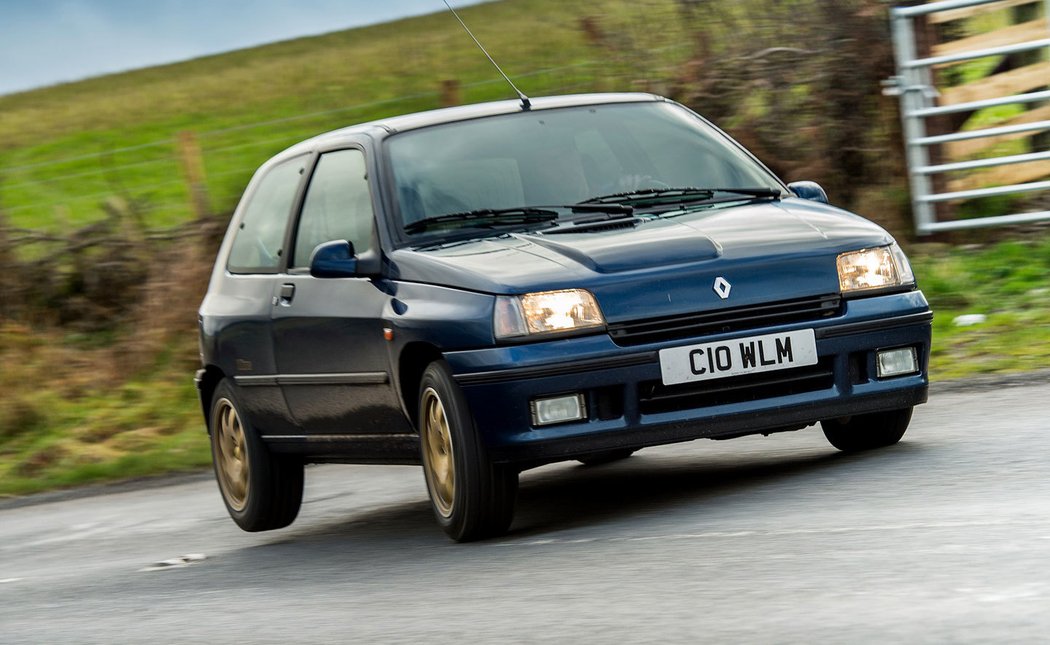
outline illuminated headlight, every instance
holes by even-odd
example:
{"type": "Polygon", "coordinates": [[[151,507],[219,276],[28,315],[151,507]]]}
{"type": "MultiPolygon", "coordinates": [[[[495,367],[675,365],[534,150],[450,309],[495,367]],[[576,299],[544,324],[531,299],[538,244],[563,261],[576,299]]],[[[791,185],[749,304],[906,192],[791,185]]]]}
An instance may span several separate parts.
{"type": "Polygon", "coordinates": [[[496,337],[501,339],[540,334],[555,334],[604,327],[605,321],[593,295],[583,289],[564,290],[532,293],[519,296],[497,296],[494,314],[494,328],[496,337]]]}
{"type": "Polygon", "coordinates": [[[895,242],[890,246],[874,248],[840,254],[836,260],[841,292],[846,293],[868,291],[902,286],[914,283],[914,276],[906,255],[895,242]]]}

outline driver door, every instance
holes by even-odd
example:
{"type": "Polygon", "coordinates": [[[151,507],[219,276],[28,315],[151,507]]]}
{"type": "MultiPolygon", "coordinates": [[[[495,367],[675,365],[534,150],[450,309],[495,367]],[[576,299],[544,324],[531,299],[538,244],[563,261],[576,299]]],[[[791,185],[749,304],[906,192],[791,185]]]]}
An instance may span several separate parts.
{"type": "Polygon", "coordinates": [[[339,278],[313,278],[309,273],[310,256],[318,244],[342,238],[351,242],[357,254],[373,248],[375,220],[364,152],[361,148],[349,148],[320,154],[307,187],[286,274],[278,279],[273,310],[274,345],[281,386],[294,420],[310,435],[385,435],[411,432],[391,383],[391,373],[383,328],[382,313],[389,299],[376,279],[365,277],[339,278]]]}

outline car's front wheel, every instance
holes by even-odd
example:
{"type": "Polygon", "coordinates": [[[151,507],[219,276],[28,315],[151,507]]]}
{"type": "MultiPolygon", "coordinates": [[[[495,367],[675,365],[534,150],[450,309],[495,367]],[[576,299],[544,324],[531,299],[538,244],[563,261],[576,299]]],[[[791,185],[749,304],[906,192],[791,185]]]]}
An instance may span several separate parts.
{"type": "Polygon", "coordinates": [[[224,379],[213,394],[210,421],[211,444],[214,469],[223,500],[232,518],[243,530],[253,532],[282,528],[292,523],[300,510],[304,483],[304,464],[293,457],[271,454],[240,407],[233,386],[224,379]]]}
{"type": "Polygon", "coordinates": [[[466,401],[444,361],[437,361],[428,366],[421,380],[418,404],[418,425],[422,460],[427,488],[436,520],[453,540],[463,542],[504,534],[511,524],[518,487],[518,471],[511,466],[493,463],[489,458],[478,436],[466,401]]]}
{"type": "Polygon", "coordinates": [[[912,416],[913,408],[909,407],[904,409],[872,413],[822,421],[821,426],[828,441],[836,448],[845,452],[854,452],[884,447],[898,443],[906,432],[912,416]]]}

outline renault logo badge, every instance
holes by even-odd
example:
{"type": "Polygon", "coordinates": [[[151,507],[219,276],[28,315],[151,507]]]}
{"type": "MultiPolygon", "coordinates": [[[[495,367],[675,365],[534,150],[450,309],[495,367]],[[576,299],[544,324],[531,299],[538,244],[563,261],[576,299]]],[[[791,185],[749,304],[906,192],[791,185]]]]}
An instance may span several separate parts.
{"type": "Polygon", "coordinates": [[[718,276],[714,282],[713,289],[720,298],[724,300],[729,298],[732,286],[724,277],[718,276]]]}

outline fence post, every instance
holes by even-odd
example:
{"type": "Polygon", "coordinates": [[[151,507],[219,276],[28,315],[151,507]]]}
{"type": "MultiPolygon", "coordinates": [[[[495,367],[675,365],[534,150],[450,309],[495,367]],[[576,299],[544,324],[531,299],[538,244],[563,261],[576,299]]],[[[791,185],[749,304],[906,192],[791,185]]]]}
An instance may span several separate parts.
{"type": "MultiPolygon", "coordinates": [[[[897,75],[905,90],[900,96],[901,106],[902,130],[905,136],[904,145],[908,164],[913,216],[916,233],[922,235],[928,232],[926,228],[936,220],[936,212],[930,204],[923,202],[921,198],[934,192],[930,177],[912,172],[913,168],[930,165],[930,151],[925,147],[913,145],[909,142],[926,136],[926,121],[921,117],[911,116],[914,111],[927,107],[929,99],[919,92],[906,89],[933,84],[927,72],[906,66],[912,61],[921,58],[922,46],[917,42],[922,32],[910,17],[898,14],[891,8],[891,25],[897,69],[897,75]]],[[[910,1],[903,5],[908,6],[919,3],[910,1]]]]}
{"type": "Polygon", "coordinates": [[[17,302],[14,292],[18,278],[12,275],[12,270],[14,263],[13,255],[15,251],[9,239],[8,221],[0,205],[0,321],[12,317],[14,307],[17,302]],[[13,266],[8,266],[9,262],[13,266]]]}
{"type": "Polygon", "coordinates": [[[190,205],[199,223],[210,219],[211,212],[205,177],[203,158],[195,133],[191,131],[180,131],[177,138],[177,150],[180,163],[190,196],[190,205]]]}
{"type": "MultiPolygon", "coordinates": [[[[914,19],[916,30],[916,51],[918,58],[926,58],[933,55],[934,47],[942,42],[938,28],[930,22],[928,16],[921,16],[914,19]]],[[[950,115],[926,118],[926,135],[948,134],[957,130],[961,123],[954,124],[950,115]]],[[[956,219],[956,205],[949,202],[943,202],[932,205],[932,221],[947,221],[956,219]]],[[[945,148],[941,145],[927,146],[928,163],[937,164],[948,161],[945,148]]],[[[933,68],[923,70],[926,80],[924,84],[934,87],[943,87],[944,80],[943,73],[933,68]]],[[[933,193],[943,193],[948,191],[948,179],[942,174],[935,174],[928,178],[933,193]]],[[[940,103],[939,99],[935,101],[936,105],[940,103]]]]}
{"type": "Polygon", "coordinates": [[[441,81],[440,98],[442,107],[449,107],[461,105],[461,85],[459,79],[449,79],[441,81]]]}

